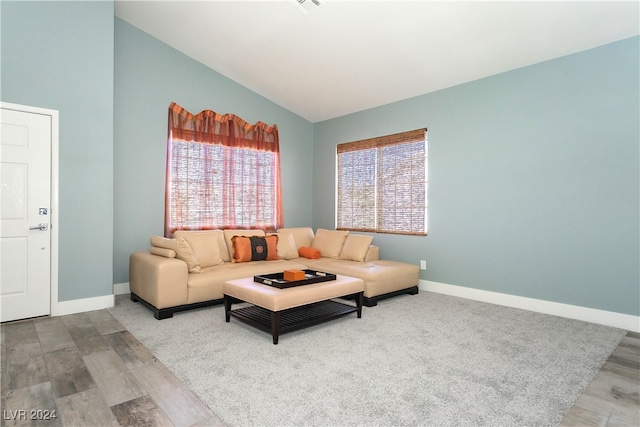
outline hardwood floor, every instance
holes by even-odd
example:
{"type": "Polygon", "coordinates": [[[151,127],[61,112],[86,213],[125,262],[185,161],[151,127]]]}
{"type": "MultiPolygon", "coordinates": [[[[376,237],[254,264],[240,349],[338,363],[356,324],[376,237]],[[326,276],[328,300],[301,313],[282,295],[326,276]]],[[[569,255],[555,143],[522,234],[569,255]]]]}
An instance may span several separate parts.
{"type": "Polygon", "coordinates": [[[640,426],[640,334],[629,331],[618,346],[610,356],[597,375],[564,418],[561,424],[563,426],[640,426]]]}
{"type": "MultiPolygon", "coordinates": [[[[113,318],[107,310],[1,324],[1,366],[0,377],[2,414],[1,426],[217,426],[223,425],[213,412],[201,402],[143,346],[113,318]]],[[[609,358],[599,373],[562,421],[561,426],[640,426],[640,334],[629,332],[609,358]]]]}
{"type": "Polygon", "coordinates": [[[106,310],[50,318],[45,318],[2,324],[0,328],[1,338],[1,426],[186,426],[223,425],[213,412],[201,402],[143,346],[106,310]]]}

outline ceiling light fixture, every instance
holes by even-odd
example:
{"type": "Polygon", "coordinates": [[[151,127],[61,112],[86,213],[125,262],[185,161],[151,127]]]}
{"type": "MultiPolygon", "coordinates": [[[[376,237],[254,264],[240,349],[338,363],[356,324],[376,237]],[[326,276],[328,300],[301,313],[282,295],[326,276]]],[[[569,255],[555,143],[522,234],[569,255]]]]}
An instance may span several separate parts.
{"type": "Polygon", "coordinates": [[[311,13],[317,9],[322,4],[317,0],[290,0],[292,3],[297,5],[299,10],[304,14],[307,15],[311,13]]]}

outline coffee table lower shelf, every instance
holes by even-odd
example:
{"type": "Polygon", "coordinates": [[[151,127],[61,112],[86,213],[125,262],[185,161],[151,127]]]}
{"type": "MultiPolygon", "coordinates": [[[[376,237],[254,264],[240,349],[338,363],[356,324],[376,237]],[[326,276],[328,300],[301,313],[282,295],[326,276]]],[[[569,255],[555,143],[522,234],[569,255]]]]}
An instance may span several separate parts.
{"type": "MultiPolygon", "coordinates": [[[[358,307],[332,300],[328,300],[293,308],[275,312],[271,311],[261,307],[252,305],[247,307],[227,311],[226,321],[229,322],[229,316],[232,316],[243,322],[266,332],[271,332],[273,339],[273,343],[277,344],[279,335],[285,333],[301,329],[329,321],[354,312],[358,312],[358,307]]],[[[361,317],[359,312],[357,317],[361,317]]]]}

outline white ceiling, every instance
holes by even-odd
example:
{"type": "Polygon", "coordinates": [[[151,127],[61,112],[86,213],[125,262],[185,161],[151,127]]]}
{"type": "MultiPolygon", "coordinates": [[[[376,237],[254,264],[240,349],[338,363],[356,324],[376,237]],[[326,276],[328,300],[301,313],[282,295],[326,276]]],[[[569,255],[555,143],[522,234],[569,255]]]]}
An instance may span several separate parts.
{"type": "Polygon", "coordinates": [[[304,15],[291,0],[269,1],[142,1],[116,0],[115,10],[117,16],[205,65],[308,120],[317,122],[397,101],[609,43],[639,34],[639,1],[590,1],[586,2],[528,1],[370,1],[319,0],[323,4],[310,14],[304,15]]]}

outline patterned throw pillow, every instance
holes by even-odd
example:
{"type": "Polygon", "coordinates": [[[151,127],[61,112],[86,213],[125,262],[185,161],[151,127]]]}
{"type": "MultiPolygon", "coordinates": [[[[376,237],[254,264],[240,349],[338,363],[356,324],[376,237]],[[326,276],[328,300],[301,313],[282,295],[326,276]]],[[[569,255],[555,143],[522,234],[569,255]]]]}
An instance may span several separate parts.
{"type": "Polygon", "coordinates": [[[233,253],[232,262],[236,263],[265,260],[267,261],[278,260],[277,249],[278,235],[271,235],[266,237],[252,236],[232,236],[233,253]]]}

